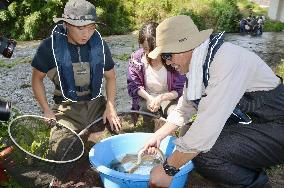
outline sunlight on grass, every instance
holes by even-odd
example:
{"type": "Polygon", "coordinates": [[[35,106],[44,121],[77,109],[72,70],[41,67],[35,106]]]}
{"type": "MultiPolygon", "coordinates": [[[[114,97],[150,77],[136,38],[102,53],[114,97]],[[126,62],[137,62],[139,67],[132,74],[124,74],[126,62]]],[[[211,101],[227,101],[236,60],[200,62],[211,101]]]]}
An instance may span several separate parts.
{"type": "Polygon", "coordinates": [[[238,0],[237,5],[241,12],[244,16],[245,17],[249,16],[250,12],[251,13],[254,15],[265,15],[266,17],[268,10],[268,8],[264,7],[260,7],[259,5],[252,2],[250,2],[246,0],[238,0]]]}
{"type": "Polygon", "coordinates": [[[282,77],[283,79],[284,77],[284,59],[281,59],[281,62],[276,69],[276,74],[282,77]]]}

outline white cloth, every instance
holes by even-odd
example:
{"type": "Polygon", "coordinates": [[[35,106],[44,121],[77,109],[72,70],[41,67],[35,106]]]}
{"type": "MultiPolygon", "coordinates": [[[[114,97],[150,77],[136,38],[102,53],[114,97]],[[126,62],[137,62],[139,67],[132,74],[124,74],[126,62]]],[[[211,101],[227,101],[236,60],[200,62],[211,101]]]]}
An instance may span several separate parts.
{"type": "Polygon", "coordinates": [[[187,95],[187,99],[189,100],[193,100],[200,99],[202,95],[203,81],[203,66],[207,53],[209,45],[209,37],[208,39],[196,48],[194,50],[192,54],[192,58],[190,63],[189,64],[189,71],[186,75],[188,80],[187,95]]]}
{"type": "Polygon", "coordinates": [[[145,56],[143,56],[141,61],[144,63],[145,71],[145,76],[144,74],[145,80],[145,89],[150,95],[155,97],[161,94],[168,92],[167,77],[167,71],[165,67],[163,66],[158,70],[153,69],[151,65],[147,62],[147,60],[145,56]]]}

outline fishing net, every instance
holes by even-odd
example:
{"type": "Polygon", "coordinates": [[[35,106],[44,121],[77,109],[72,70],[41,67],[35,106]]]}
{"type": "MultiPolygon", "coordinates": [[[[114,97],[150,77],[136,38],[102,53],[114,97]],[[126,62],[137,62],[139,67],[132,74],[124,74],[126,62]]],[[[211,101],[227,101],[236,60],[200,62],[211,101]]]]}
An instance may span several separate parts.
{"type": "Polygon", "coordinates": [[[24,152],[35,158],[45,161],[57,163],[65,163],[74,161],[78,159],[83,155],[84,151],[84,145],[82,140],[77,133],[65,126],[60,124],[54,120],[49,120],[45,118],[38,116],[20,116],[12,121],[8,129],[10,137],[16,146],[24,152]]]}
{"type": "Polygon", "coordinates": [[[34,187],[49,187],[53,180],[58,180],[61,188],[68,187],[75,187],[81,185],[84,187],[102,186],[98,173],[90,165],[88,157],[88,152],[93,145],[103,139],[113,135],[134,132],[153,132],[166,122],[149,113],[138,112],[133,111],[118,113],[123,128],[118,132],[111,131],[108,124],[104,124],[101,118],[95,121],[91,124],[87,126],[88,128],[76,134],[75,132],[62,125],[52,121],[48,121],[44,118],[39,116],[22,116],[17,118],[12,121],[9,127],[9,133],[13,144],[14,150],[3,162],[3,164],[9,174],[23,187],[33,188],[34,187]],[[137,120],[134,121],[134,115],[137,120]]]}

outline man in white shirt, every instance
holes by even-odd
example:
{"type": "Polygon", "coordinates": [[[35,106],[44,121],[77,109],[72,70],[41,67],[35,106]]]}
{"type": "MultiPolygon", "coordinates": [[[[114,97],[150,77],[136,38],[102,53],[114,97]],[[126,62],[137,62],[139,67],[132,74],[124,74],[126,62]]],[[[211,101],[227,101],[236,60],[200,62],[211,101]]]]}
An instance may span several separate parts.
{"type": "Polygon", "coordinates": [[[186,74],[188,79],[183,95],[179,100],[177,107],[167,118],[167,122],[162,128],[155,132],[154,136],[145,144],[144,149],[146,153],[154,153],[154,149],[159,146],[160,142],[174,130],[184,125],[195,113],[197,117],[186,134],[175,141],[177,149],[166,161],[163,165],[159,165],[152,169],[150,183],[150,187],[168,187],[174,175],[178,172],[180,167],[192,159],[196,169],[200,174],[223,187],[253,187],[258,188],[266,186],[268,182],[268,178],[263,168],[284,163],[284,87],[280,78],[275,75],[265,62],[252,52],[240,47],[224,41],[223,32],[213,36],[211,28],[200,32],[189,16],[173,16],[165,20],[157,27],[157,41],[156,47],[148,56],[153,59],[160,54],[172,66],[182,74],[186,74]]]}

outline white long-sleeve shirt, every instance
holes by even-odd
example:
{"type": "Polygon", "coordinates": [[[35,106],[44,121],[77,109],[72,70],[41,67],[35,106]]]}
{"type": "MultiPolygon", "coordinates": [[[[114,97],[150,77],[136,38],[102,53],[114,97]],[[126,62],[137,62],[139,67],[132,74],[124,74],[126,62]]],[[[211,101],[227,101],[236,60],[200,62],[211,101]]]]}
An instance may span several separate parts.
{"type": "Polygon", "coordinates": [[[186,89],[184,89],[184,94],[180,98],[176,109],[168,116],[167,121],[178,126],[184,125],[193,115],[197,113],[196,119],[183,137],[178,138],[175,142],[178,150],[182,152],[206,152],[210,150],[215,143],[223,128],[227,120],[242,97],[245,92],[260,91],[265,91],[272,90],[280,84],[280,79],[276,76],[268,65],[258,56],[254,53],[243,48],[227,42],[225,42],[216,53],[209,69],[210,79],[207,87],[204,92],[205,96],[201,99],[197,110],[194,106],[192,101],[187,100],[186,95],[186,89]]]}

